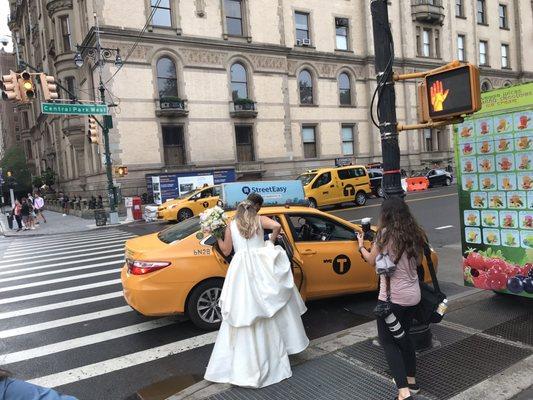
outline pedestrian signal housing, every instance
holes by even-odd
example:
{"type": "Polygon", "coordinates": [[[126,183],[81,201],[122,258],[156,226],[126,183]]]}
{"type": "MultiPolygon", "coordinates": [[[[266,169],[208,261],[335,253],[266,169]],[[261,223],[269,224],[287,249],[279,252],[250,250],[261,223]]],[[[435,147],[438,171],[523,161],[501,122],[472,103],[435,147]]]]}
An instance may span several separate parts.
{"type": "Polygon", "coordinates": [[[18,81],[21,95],[21,99],[23,103],[29,102],[35,98],[35,87],[32,78],[31,74],[27,71],[23,71],[20,75],[20,77],[18,81]]]}
{"type": "Polygon", "coordinates": [[[99,135],[97,122],[94,116],[89,116],[88,119],[88,137],[89,143],[94,144],[98,144],[99,142],[99,135]]]}
{"type": "Polygon", "coordinates": [[[119,177],[123,177],[128,174],[128,167],[124,166],[119,166],[115,167],[115,174],[119,177]]]}
{"type": "Polygon", "coordinates": [[[56,100],[59,96],[57,90],[57,86],[55,83],[55,78],[44,73],[39,73],[39,77],[41,88],[43,94],[43,98],[45,101],[56,100]]]}
{"type": "Polygon", "coordinates": [[[466,64],[455,67],[448,68],[444,70],[426,75],[423,82],[418,86],[419,104],[419,120],[423,123],[431,121],[442,121],[461,116],[471,114],[481,109],[481,100],[479,74],[478,68],[470,64],[466,64]]]}
{"type": "Polygon", "coordinates": [[[20,102],[21,100],[20,90],[18,82],[18,74],[10,70],[10,74],[2,76],[1,86],[2,94],[2,99],[4,100],[15,101],[20,102]]]}

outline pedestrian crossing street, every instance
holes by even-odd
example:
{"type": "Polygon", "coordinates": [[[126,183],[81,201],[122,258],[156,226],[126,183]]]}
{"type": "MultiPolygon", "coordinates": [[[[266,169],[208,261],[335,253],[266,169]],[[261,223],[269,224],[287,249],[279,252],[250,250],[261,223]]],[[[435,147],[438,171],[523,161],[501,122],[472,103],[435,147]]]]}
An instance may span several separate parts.
{"type": "Polygon", "coordinates": [[[63,392],[76,395],[81,399],[123,399],[142,387],[187,368],[187,363],[196,363],[200,372],[208,356],[189,356],[190,351],[214,343],[216,332],[201,332],[179,317],[148,318],[137,313],[126,304],[122,296],[120,273],[124,260],[124,242],[135,235],[116,229],[106,229],[86,232],[13,240],[5,248],[0,261],[0,366],[11,371],[18,377],[39,385],[58,388],[63,392]]]}

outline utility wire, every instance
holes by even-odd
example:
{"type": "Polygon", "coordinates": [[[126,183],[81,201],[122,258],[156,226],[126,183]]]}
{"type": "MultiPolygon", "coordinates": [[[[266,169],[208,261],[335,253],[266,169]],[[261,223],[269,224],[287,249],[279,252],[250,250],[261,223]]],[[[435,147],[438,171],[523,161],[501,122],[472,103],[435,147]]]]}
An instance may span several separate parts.
{"type": "Polygon", "coordinates": [[[162,0],[157,0],[157,3],[154,5],[152,5],[152,9],[150,14],[144,26],[138,36],[135,42],[128,52],[128,53],[122,63],[111,77],[104,83],[108,84],[121,70],[135,49],[152,20],[153,16],[158,8],[162,0]]]}

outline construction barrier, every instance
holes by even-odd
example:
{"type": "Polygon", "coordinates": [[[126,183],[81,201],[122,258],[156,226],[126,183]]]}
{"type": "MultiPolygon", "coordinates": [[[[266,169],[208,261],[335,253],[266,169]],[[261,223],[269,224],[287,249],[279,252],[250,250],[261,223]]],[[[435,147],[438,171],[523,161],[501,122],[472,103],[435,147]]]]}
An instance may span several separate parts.
{"type": "Polygon", "coordinates": [[[422,191],[428,189],[429,185],[429,181],[427,177],[413,177],[411,178],[406,178],[407,187],[407,191],[422,191]]]}

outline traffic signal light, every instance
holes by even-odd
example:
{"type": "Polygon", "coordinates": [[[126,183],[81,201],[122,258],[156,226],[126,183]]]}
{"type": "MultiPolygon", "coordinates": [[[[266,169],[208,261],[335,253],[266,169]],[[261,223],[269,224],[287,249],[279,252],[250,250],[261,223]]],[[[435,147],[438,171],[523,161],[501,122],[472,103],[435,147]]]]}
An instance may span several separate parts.
{"type": "Polygon", "coordinates": [[[18,82],[18,77],[16,72],[10,71],[10,74],[2,76],[1,88],[2,90],[2,98],[5,100],[15,101],[20,102],[21,100],[20,90],[18,82]]]}
{"type": "Polygon", "coordinates": [[[128,174],[128,167],[124,166],[119,166],[115,167],[115,174],[119,177],[123,177],[128,174]]]}
{"type": "Polygon", "coordinates": [[[89,116],[88,119],[88,135],[89,143],[94,144],[99,144],[100,142],[100,137],[98,129],[98,125],[96,120],[94,116],[89,116]]]}
{"type": "Polygon", "coordinates": [[[55,83],[55,78],[44,73],[40,73],[39,78],[44,101],[48,101],[53,100],[58,98],[57,86],[55,83]]]}
{"type": "Polygon", "coordinates": [[[20,93],[22,102],[25,103],[30,102],[35,96],[35,88],[33,83],[31,74],[27,71],[23,71],[20,75],[19,82],[20,93]]]}
{"type": "Polygon", "coordinates": [[[472,114],[481,108],[481,101],[479,75],[478,68],[470,64],[464,64],[456,67],[446,68],[445,70],[428,74],[418,88],[419,100],[419,122],[437,121],[441,121],[464,115],[472,114]]]}

